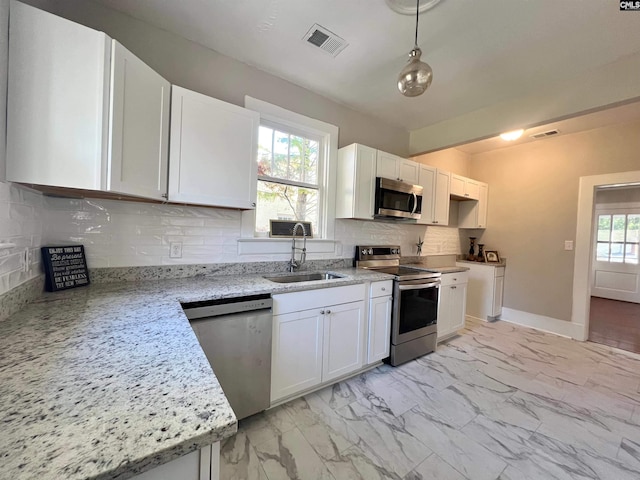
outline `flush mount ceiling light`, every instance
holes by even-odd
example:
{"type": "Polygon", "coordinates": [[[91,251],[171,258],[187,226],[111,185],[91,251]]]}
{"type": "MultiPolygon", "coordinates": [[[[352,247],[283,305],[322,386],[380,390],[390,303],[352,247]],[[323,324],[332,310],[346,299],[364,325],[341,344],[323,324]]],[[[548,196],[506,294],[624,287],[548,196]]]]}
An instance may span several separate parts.
{"type": "Polygon", "coordinates": [[[508,141],[512,141],[516,140],[521,137],[524,131],[524,129],[520,129],[516,130],[503,133],[500,134],[500,136],[503,140],[508,141]]]}
{"type": "MultiPolygon", "coordinates": [[[[426,63],[420,60],[422,52],[417,44],[418,30],[418,21],[420,10],[420,0],[416,0],[416,25],[414,47],[409,54],[409,61],[399,74],[397,84],[399,90],[404,96],[411,97],[415,97],[421,95],[430,85],[432,81],[433,75],[431,67],[426,63]]],[[[391,5],[389,0],[386,2],[391,5]]]]}

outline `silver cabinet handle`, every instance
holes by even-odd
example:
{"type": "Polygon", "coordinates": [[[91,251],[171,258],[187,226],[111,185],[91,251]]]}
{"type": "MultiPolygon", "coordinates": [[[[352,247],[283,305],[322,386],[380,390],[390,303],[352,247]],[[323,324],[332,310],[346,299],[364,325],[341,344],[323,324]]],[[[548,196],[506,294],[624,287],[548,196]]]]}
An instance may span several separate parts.
{"type": "Polygon", "coordinates": [[[435,224],[440,223],[436,220],[433,220],[432,224],[433,223],[435,224]]]}
{"type": "Polygon", "coordinates": [[[326,314],[331,314],[331,312],[332,311],[328,310],[327,309],[326,314]]]}
{"type": "Polygon", "coordinates": [[[324,309],[323,311],[322,309],[320,312],[321,315],[324,315],[325,313],[324,309]]]}
{"type": "Polygon", "coordinates": [[[386,288],[385,287],[381,287],[381,291],[386,291],[386,288]]]}
{"type": "Polygon", "coordinates": [[[450,287],[453,289],[456,289],[457,287],[455,285],[450,287]]]}
{"type": "Polygon", "coordinates": [[[456,280],[457,282],[457,278],[453,278],[454,283],[456,280]]]}

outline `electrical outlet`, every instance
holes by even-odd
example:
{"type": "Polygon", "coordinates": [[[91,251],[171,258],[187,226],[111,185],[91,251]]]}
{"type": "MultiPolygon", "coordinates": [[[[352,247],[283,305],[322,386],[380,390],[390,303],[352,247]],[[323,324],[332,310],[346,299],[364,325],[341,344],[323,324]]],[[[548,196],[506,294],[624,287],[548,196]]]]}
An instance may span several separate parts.
{"type": "Polygon", "coordinates": [[[572,251],[574,247],[574,242],[571,240],[566,240],[564,243],[564,249],[567,251],[572,251]]]}
{"type": "Polygon", "coordinates": [[[182,258],[182,242],[170,242],[170,258],[182,258]]]}

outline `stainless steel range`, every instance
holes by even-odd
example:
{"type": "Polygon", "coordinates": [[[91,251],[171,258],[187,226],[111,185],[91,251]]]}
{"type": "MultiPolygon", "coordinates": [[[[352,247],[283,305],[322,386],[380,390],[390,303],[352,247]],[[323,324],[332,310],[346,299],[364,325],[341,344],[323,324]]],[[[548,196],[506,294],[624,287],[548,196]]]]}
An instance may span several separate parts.
{"type": "Polygon", "coordinates": [[[394,276],[393,310],[392,315],[390,364],[395,366],[434,351],[436,347],[437,329],[437,317],[441,274],[404,266],[400,266],[400,246],[357,246],[354,264],[359,268],[374,269],[394,276]]]}

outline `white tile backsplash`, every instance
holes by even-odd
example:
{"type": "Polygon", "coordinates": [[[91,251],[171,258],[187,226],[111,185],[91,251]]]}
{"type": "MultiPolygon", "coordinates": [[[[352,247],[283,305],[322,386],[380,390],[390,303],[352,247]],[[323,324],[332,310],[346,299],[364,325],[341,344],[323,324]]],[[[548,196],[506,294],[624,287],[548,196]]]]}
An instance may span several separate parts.
{"type": "Polygon", "coordinates": [[[40,247],[43,235],[43,199],[42,195],[10,183],[0,182],[0,244],[14,244],[13,248],[0,248],[0,294],[5,293],[40,274],[40,247]],[[29,250],[29,264],[25,270],[24,266],[25,250],[29,250]]]}
{"type": "MultiPolygon", "coordinates": [[[[16,185],[0,182],[0,242],[17,244],[13,248],[0,250],[0,295],[40,273],[40,245],[84,243],[89,267],[113,267],[270,261],[286,260],[289,254],[258,254],[238,255],[238,240],[241,229],[241,212],[235,210],[94,199],[72,199],[48,197],[16,185]],[[171,242],[182,242],[182,258],[169,258],[169,246],[171,242]],[[30,248],[32,261],[27,272],[22,271],[21,259],[25,248],[30,248]]],[[[423,226],[389,222],[371,222],[355,220],[336,220],[336,248],[330,252],[308,254],[310,259],[352,258],[356,244],[400,244],[404,255],[415,255],[418,236],[424,240],[423,254],[457,254],[461,252],[460,239],[457,228],[423,226]]]]}

